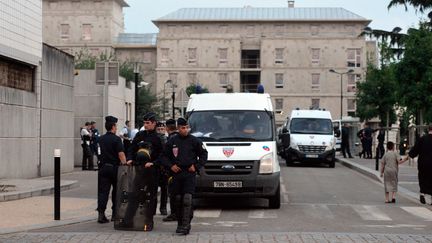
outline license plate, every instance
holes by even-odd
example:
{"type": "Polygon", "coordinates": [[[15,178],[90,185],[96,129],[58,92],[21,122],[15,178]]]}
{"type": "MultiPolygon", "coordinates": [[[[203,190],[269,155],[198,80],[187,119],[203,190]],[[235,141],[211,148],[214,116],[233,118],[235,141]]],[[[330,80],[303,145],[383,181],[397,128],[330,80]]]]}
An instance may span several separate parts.
{"type": "Polygon", "coordinates": [[[214,181],[214,187],[217,188],[241,188],[242,186],[242,181],[214,181]]]}
{"type": "Polygon", "coordinates": [[[320,156],[316,155],[309,154],[305,156],[307,157],[305,158],[317,158],[320,156]]]}

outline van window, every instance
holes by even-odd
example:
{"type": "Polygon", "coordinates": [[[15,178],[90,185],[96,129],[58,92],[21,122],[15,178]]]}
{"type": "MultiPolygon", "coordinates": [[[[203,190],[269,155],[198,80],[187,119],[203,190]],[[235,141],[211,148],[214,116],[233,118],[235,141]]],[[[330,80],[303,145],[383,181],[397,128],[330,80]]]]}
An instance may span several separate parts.
{"type": "Polygon", "coordinates": [[[293,118],[291,121],[290,126],[290,130],[291,134],[317,134],[332,135],[333,133],[333,128],[332,121],[329,119],[307,118],[293,118]]]}
{"type": "Polygon", "coordinates": [[[204,141],[269,141],[273,140],[273,130],[272,121],[269,115],[263,111],[198,111],[192,113],[189,118],[189,122],[191,129],[191,134],[202,139],[204,141]]]}

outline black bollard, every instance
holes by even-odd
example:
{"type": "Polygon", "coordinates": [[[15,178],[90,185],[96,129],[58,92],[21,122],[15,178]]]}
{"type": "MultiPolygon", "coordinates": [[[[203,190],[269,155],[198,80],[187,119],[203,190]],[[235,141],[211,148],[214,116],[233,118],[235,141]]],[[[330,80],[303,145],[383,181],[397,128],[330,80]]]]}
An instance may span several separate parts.
{"type": "Polygon", "coordinates": [[[378,171],[379,169],[379,165],[380,151],[378,146],[376,149],[375,167],[375,170],[378,171]]]}
{"type": "Polygon", "coordinates": [[[59,149],[55,149],[54,154],[54,220],[60,220],[60,156],[61,150],[59,149]]]}

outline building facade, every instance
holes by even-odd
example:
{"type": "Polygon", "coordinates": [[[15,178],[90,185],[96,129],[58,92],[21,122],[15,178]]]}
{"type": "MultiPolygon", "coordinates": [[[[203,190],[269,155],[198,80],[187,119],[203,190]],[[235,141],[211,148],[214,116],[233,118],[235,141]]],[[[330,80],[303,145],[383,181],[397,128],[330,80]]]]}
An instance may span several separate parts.
{"type": "Polygon", "coordinates": [[[2,12],[0,19],[0,121],[2,125],[0,129],[0,162],[2,166],[0,173],[0,178],[31,178],[53,174],[53,155],[54,149],[62,149],[62,172],[73,171],[73,135],[71,119],[73,115],[73,57],[57,49],[42,43],[42,0],[26,0],[12,1],[0,1],[2,12]]]}
{"type": "Polygon", "coordinates": [[[340,117],[341,80],[339,75],[329,72],[330,68],[343,73],[352,68],[354,73],[343,76],[342,84],[343,100],[343,116],[351,115],[355,116],[356,107],[355,102],[356,82],[362,80],[365,74],[367,61],[367,52],[374,44],[368,44],[364,37],[358,36],[371,21],[341,8],[296,8],[292,6],[288,8],[243,8],[221,9],[216,8],[194,9],[181,9],[154,21],[160,30],[157,45],[157,92],[163,90],[166,80],[172,80],[179,88],[194,84],[199,84],[209,89],[210,92],[224,92],[227,85],[231,84],[236,92],[255,92],[258,84],[264,85],[266,92],[272,96],[275,109],[278,113],[276,121],[280,125],[293,108],[327,108],[335,118],[340,117]]]}

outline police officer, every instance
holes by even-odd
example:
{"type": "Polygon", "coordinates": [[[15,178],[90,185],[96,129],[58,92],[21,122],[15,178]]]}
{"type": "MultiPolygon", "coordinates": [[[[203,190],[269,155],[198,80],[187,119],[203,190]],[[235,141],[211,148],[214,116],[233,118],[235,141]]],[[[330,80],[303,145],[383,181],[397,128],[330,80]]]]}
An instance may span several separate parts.
{"type": "Polygon", "coordinates": [[[171,138],[167,143],[163,161],[166,166],[169,166],[174,174],[173,181],[173,192],[176,196],[176,213],[178,225],[175,233],[186,235],[189,234],[191,227],[190,223],[192,218],[193,212],[192,197],[195,191],[196,179],[196,175],[200,168],[206,163],[208,153],[201,141],[192,135],[189,134],[189,126],[187,122],[184,118],[177,119],[178,135],[171,138]]]}
{"type": "MultiPolygon", "coordinates": [[[[168,191],[170,203],[171,212],[168,216],[162,219],[164,222],[175,221],[177,220],[174,207],[175,207],[175,196],[173,192],[173,177],[173,173],[169,167],[165,169],[168,171],[168,191]]],[[[168,141],[173,137],[178,135],[177,127],[176,124],[176,120],[172,119],[168,119],[165,124],[166,124],[166,130],[168,134],[168,136],[167,141],[168,141]]]]}
{"type": "Polygon", "coordinates": [[[115,206],[116,192],[117,174],[118,166],[121,164],[126,164],[126,157],[121,139],[116,135],[117,129],[116,124],[118,120],[116,117],[108,116],[105,119],[105,126],[107,133],[100,137],[99,142],[101,153],[101,160],[98,175],[98,207],[97,209],[99,213],[98,219],[98,223],[107,223],[108,221],[105,215],[105,212],[108,200],[110,188],[112,187],[112,220],[115,216],[115,206]]]}
{"type": "Polygon", "coordinates": [[[90,143],[92,136],[90,128],[90,122],[86,122],[84,127],[82,127],[80,132],[82,143],[81,141],[82,150],[83,148],[82,166],[82,170],[86,170],[91,167],[93,167],[93,159],[92,152],[90,147],[90,143]]]}
{"type": "MultiPolygon", "coordinates": [[[[90,128],[92,136],[90,144],[90,147],[92,152],[92,156],[96,156],[97,160],[97,164],[101,163],[100,162],[99,142],[100,134],[97,128],[96,127],[96,123],[95,121],[91,121],[90,124],[90,128]]],[[[90,170],[94,170],[94,167],[93,162],[89,167],[88,169],[90,170]]]]}
{"type": "MultiPolygon", "coordinates": [[[[160,194],[160,206],[159,208],[161,215],[167,215],[167,207],[168,191],[167,187],[168,183],[168,176],[169,168],[167,169],[163,166],[161,164],[160,169],[159,180],[158,185],[160,188],[161,193],[160,194]]],[[[158,134],[161,139],[163,145],[165,145],[167,141],[166,130],[165,124],[164,123],[159,121],[156,126],[156,130],[158,134]]]]}
{"type": "MultiPolygon", "coordinates": [[[[126,163],[131,164],[137,160],[137,152],[139,148],[139,143],[144,142],[150,145],[150,160],[145,162],[145,167],[148,168],[153,167],[154,171],[154,180],[148,185],[153,191],[153,197],[150,203],[151,207],[152,215],[147,215],[147,217],[151,217],[151,223],[146,226],[146,231],[151,231],[153,228],[153,222],[152,218],[156,211],[157,203],[157,190],[159,173],[159,169],[157,168],[160,164],[159,158],[163,151],[163,147],[161,139],[156,131],[156,113],[150,112],[144,115],[144,130],[137,133],[134,138],[129,148],[127,158],[128,162],[126,163]]],[[[125,220],[129,220],[133,216],[128,214],[125,218],[125,220]]],[[[133,209],[129,212],[133,213],[133,209]]]]}
{"type": "Polygon", "coordinates": [[[341,130],[342,135],[341,136],[341,150],[344,158],[346,158],[346,154],[348,154],[349,158],[353,158],[350,151],[349,136],[349,128],[347,123],[344,123],[341,130]]]}

